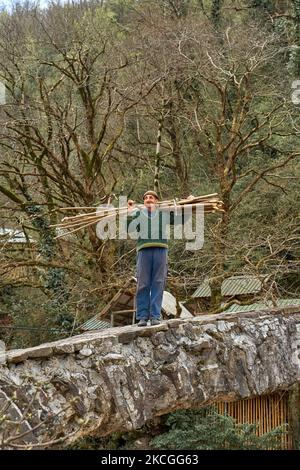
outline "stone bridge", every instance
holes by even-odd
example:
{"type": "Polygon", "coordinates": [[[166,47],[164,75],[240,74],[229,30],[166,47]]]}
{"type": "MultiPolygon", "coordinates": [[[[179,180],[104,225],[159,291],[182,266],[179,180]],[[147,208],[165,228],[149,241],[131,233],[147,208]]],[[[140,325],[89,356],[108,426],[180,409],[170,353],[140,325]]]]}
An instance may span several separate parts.
{"type": "Polygon", "coordinates": [[[88,333],[27,349],[7,351],[0,356],[0,448],[22,448],[28,446],[47,448],[51,445],[64,440],[70,442],[84,435],[104,436],[116,431],[134,430],[155,417],[178,409],[196,407],[213,402],[246,398],[286,389],[300,381],[300,308],[293,308],[235,314],[202,315],[191,319],[172,319],[157,326],[141,328],[134,326],[114,328],[88,333]]]}

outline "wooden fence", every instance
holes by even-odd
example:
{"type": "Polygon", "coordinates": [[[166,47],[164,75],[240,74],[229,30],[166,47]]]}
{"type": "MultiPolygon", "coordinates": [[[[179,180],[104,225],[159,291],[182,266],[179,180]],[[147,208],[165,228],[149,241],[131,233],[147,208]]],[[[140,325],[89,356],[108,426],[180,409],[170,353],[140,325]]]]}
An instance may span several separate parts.
{"type": "MultiPolygon", "coordinates": [[[[257,435],[262,435],[265,433],[270,431],[276,427],[283,425],[289,422],[289,408],[288,404],[289,400],[289,391],[283,391],[278,393],[274,393],[269,395],[260,396],[250,399],[246,399],[233,402],[218,402],[213,404],[219,414],[226,414],[235,419],[237,423],[241,424],[245,423],[258,424],[257,435]]],[[[292,449],[292,437],[290,432],[283,433],[281,449],[292,449]]]]}

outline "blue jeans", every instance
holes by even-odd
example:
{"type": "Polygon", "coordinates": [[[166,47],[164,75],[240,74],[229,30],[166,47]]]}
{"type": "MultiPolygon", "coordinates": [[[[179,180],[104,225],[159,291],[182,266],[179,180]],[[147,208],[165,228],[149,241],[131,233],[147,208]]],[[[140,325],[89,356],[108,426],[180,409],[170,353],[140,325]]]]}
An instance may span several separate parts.
{"type": "Polygon", "coordinates": [[[136,305],[137,310],[136,314],[137,320],[160,319],[163,294],[167,275],[167,248],[155,247],[150,247],[139,250],[137,254],[137,282],[136,305]]]}

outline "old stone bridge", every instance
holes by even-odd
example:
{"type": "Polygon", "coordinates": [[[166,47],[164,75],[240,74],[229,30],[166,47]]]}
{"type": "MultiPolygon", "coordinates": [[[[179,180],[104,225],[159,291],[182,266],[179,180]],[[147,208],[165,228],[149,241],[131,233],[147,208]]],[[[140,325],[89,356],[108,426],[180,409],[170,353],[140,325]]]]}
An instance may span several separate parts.
{"type": "Polygon", "coordinates": [[[140,427],[150,419],[177,409],[195,407],[215,401],[233,400],[260,395],[287,388],[300,381],[300,307],[295,308],[237,314],[202,315],[191,319],[173,319],[154,327],[139,328],[135,326],[108,329],[80,335],[28,349],[8,351],[0,356],[0,447],[5,448],[20,448],[29,444],[44,447],[64,439],[69,442],[83,435],[103,436],[116,431],[132,430],[140,427]]]}

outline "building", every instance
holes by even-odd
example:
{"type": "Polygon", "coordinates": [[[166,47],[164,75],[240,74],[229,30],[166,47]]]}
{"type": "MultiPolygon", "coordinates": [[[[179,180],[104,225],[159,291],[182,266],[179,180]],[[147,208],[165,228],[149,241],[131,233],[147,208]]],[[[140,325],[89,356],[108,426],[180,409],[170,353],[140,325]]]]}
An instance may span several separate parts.
{"type": "Polygon", "coordinates": [[[17,265],[20,260],[20,254],[23,260],[24,256],[27,258],[35,257],[37,252],[37,245],[35,240],[29,236],[24,231],[14,228],[0,227],[0,251],[2,254],[1,278],[7,283],[31,278],[33,274],[31,267],[27,267],[21,264],[17,265]],[[6,263],[11,264],[10,261],[14,261],[15,265],[8,267],[6,263]]]}
{"type": "MultiPolygon", "coordinates": [[[[268,277],[264,276],[260,277],[248,276],[234,276],[224,280],[221,287],[221,291],[224,301],[221,305],[224,304],[224,312],[233,313],[262,310],[266,309],[291,307],[300,305],[300,299],[293,298],[269,300],[263,298],[263,291],[264,287],[268,281],[268,277]],[[236,299],[236,302],[231,303],[229,307],[225,307],[228,301],[232,302],[236,299]],[[258,295],[262,299],[257,299],[258,295]]],[[[183,304],[190,312],[197,314],[205,312],[209,309],[209,304],[211,293],[208,278],[194,292],[191,299],[183,304]]]]}
{"type": "MultiPolygon", "coordinates": [[[[249,276],[233,276],[223,280],[221,288],[221,293],[225,303],[228,299],[231,301],[235,299],[238,301],[250,301],[259,294],[262,293],[264,285],[267,283],[268,279],[266,276],[257,277],[248,275],[249,276]]],[[[194,292],[191,299],[184,304],[191,312],[197,313],[208,310],[210,305],[211,289],[209,285],[209,280],[207,277],[194,292]]]]}

